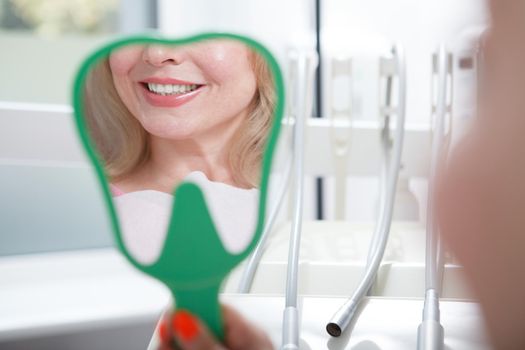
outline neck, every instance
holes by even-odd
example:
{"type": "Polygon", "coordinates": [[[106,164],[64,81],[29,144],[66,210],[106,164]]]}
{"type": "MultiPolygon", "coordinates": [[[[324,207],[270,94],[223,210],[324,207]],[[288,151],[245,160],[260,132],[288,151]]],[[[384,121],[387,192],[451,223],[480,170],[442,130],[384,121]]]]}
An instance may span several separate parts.
{"type": "Polygon", "coordinates": [[[140,177],[145,179],[145,186],[169,193],[192,171],[201,171],[212,181],[235,185],[229,164],[230,141],[240,126],[244,118],[236,118],[221,125],[215,126],[212,130],[194,137],[176,140],[157,137],[152,134],[149,141],[151,153],[148,162],[143,166],[140,177]]]}
{"type": "Polygon", "coordinates": [[[214,126],[212,130],[191,137],[180,139],[161,138],[150,134],[149,140],[150,154],[149,160],[132,174],[113,183],[126,192],[150,189],[168,193],[172,193],[174,189],[188,174],[194,171],[201,171],[212,181],[225,183],[234,186],[239,187],[233,179],[229,163],[230,141],[247,116],[243,116],[214,126]]]}
{"type": "Polygon", "coordinates": [[[157,138],[152,138],[150,146],[151,148],[151,155],[150,159],[144,168],[148,173],[153,182],[162,185],[162,187],[172,189],[186,176],[193,171],[202,171],[210,180],[229,183],[231,180],[228,161],[229,146],[225,147],[223,142],[207,142],[193,139],[176,141],[157,138]]]}

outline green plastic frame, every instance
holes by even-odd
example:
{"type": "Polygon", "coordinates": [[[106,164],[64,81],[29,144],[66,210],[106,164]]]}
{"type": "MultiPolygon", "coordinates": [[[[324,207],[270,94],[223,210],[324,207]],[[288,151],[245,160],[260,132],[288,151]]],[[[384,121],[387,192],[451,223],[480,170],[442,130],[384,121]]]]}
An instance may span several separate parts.
{"type": "Polygon", "coordinates": [[[95,51],[82,64],[76,76],[73,95],[73,102],[76,126],[82,143],[95,170],[109,215],[113,232],[119,249],[136,268],[158,279],[167,285],[175,299],[176,307],[186,309],[199,316],[219,339],[223,338],[222,318],[218,298],[218,293],[223,280],[233,268],[249,255],[259,241],[264,223],[269,177],[274,153],[280,130],[284,109],[284,87],[281,71],[276,60],[269,50],[256,41],[244,36],[226,33],[205,33],[182,39],[170,40],[148,35],[133,36],[117,40],[95,51]],[[150,265],[142,265],[133,258],[124,245],[118,219],[103,166],[88,133],[84,113],[83,89],[87,75],[92,67],[102,59],[108,57],[111,51],[130,44],[152,44],[183,45],[211,39],[229,39],[243,42],[263,56],[267,61],[272,72],[276,90],[277,100],[273,121],[263,158],[257,225],[252,240],[245,250],[239,254],[231,254],[226,252],[218,236],[201,190],[197,185],[190,183],[183,183],[175,189],[172,215],[163,249],[159,260],[150,265]]]}

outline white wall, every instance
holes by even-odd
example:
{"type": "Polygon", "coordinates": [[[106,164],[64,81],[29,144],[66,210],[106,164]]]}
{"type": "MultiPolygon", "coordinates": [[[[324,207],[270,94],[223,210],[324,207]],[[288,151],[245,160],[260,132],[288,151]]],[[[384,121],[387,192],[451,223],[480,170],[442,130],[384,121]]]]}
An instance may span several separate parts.
{"type": "Polygon", "coordinates": [[[249,36],[259,41],[271,50],[280,62],[284,65],[287,50],[299,47],[315,48],[314,6],[314,0],[268,0],[262,1],[228,0],[215,1],[203,0],[159,0],[159,29],[170,36],[179,37],[210,31],[216,32],[224,31],[249,36]]]}
{"type": "MultiPolygon", "coordinates": [[[[471,29],[486,26],[487,14],[484,1],[480,0],[353,0],[323,0],[322,5],[322,40],[325,59],[339,55],[351,55],[361,59],[361,63],[357,65],[355,74],[367,69],[371,57],[388,48],[396,42],[404,47],[407,61],[407,122],[412,123],[430,123],[431,96],[430,92],[431,80],[431,55],[441,43],[452,49],[458,46],[458,41],[463,40],[464,33],[471,29]]],[[[359,89],[362,94],[354,103],[366,111],[376,107],[366,105],[371,103],[376,104],[377,96],[372,98],[366,94],[375,93],[377,83],[368,81],[366,87],[359,89]]],[[[367,112],[356,116],[357,118],[368,119],[377,117],[367,112]]]]}

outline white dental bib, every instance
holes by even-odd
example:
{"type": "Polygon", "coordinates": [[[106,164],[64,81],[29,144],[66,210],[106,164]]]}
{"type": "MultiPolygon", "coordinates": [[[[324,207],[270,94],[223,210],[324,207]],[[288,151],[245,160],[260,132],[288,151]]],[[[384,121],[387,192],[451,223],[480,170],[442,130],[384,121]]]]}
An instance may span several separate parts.
{"type": "MultiPolygon", "coordinates": [[[[173,196],[163,192],[152,190],[146,190],[128,193],[114,198],[124,244],[129,252],[137,262],[147,265],[152,264],[158,259],[163,248],[171,215],[173,196]]],[[[258,189],[241,189],[222,183],[210,181],[203,172],[195,171],[184,178],[184,182],[189,182],[198,185],[202,191],[213,221],[225,250],[232,254],[237,254],[243,251],[252,240],[257,222],[259,193],[258,189]]]]}

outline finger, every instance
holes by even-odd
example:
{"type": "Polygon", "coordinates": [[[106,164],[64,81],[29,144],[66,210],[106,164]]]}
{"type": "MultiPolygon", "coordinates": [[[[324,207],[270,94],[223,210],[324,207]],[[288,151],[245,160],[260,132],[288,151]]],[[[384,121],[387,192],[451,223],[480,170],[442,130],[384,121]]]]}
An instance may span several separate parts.
{"type": "Polygon", "coordinates": [[[241,314],[231,307],[227,305],[222,305],[225,328],[225,343],[232,349],[262,350],[273,349],[273,345],[266,333],[244,318],[241,314]]]}
{"type": "Polygon", "coordinates": [[[186,350],[226,350],[220,343],[211,333],[207,327],[197,318],[187,311],[183,310],[178,310],[174,315],[172,321],[172,327],[175,340],[180,346],[181,349],[186,350]]]}
{"type": "Polygon", "coordinates": [[[158,328],[158,334],[161,344],[165,345],[169,345],[169,344],[171,340],[171,333],[168,326],[169,321],[168,323],[169,318],[168,317],[168,312],[164,313],[159,323],[158,328]]]}
{"type": "Polygon", "coordinates": [[[179,350],[180,348],[175,342],[173,333],[171,325],[171,312],[166,311],[162,316],[158,324],[156,332],[159,340],[160,345],[159,346],[159,350],[179,350]]]}

